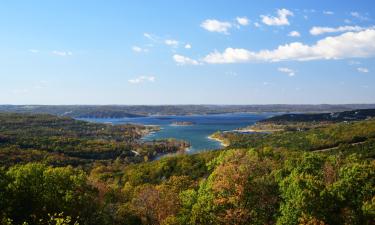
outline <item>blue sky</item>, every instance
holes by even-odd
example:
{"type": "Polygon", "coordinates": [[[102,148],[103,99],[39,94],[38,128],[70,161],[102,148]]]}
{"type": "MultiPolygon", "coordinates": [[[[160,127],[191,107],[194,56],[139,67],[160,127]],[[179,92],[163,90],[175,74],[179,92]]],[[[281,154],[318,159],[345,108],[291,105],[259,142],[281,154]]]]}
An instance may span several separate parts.
{"type": "Polygon", "coordinates": [[[0,2],[0,104],[272,104],[375,103],[375,4],[372,0],[290,1],[226,1],[171,0],[155,1],[78,1],[74,0],[54,1],[23,1],[14,0],[0,2]]]}

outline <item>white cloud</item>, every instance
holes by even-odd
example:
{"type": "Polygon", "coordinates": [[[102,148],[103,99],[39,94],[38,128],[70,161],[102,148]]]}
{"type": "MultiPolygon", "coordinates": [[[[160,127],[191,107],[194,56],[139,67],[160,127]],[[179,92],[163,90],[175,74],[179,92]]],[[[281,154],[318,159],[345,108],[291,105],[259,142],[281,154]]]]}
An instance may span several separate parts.
{"type": "Polygon", "coordinates": [[[158,41],[158,37],[152,34],[148,33],[144,33],[143,36],[148,39],[154,42],[157,42],[158,41]]]}
{"type": "Polygon", "coordinates": [[[277,71],[284,73],[285,73],[289,76],[293,76],[295,75],[295,71],[289,68],[285,67],[281,67],[277,69],[279,70],[277,71]]]}
{"type": "Polygon", "coordinates": [[[300,37],[301,36],[299,32],[297,31],[291,31],[288,35],[288,36],[293,37],[300,37]]]}
{"type": "Polygon", "coordinates": [[[249,25],[249,21],[250,22],[248,18],[246,17],[237,17],[236,20],[239,25],[245,26],[249,25]]]}
{"type": "Polygon", "coordinates": [[[368,20],[369,18],[365,16],[364,16],[358,12],[351,12],[350,15],[360,20],[368,20]]]}
{"type": "Polygon", "coordinates": [[[262,22],[267,25],[272,26],[278,26],[289,25],[288,16],[293,16],[293,12],[290,11],[286,9],[278,9],[277,12],[278,17],[273,16],[263,15],[259,16],[262,18],[262,22]]]}
{"type": "Polygon", "coordinates": [[[47,86],[49,82],[45,80],[39,80],[39,81],[28,87],[24,88],[13,89],[12,92],[14,94],[20,95],[27,94],[37,91],[39,91],[47,87],[47,86]]]}
{"type": "Polygon", "coordinates": [[[222,53],[216,51],[204,57],[203,61],[207,63],[216,64],[233,63],[246,62],[255,59],[255,54],[245,49],[240,49],[228,48],[222,53]]]}
{"type": "Polygon", "coordinates": [[[35,49],[29,49],[28,51],[35,54],[40,52],[38,51],[40,50],[35,49]]]}
{"type": "Polygon", "coordinates": [[[26,94],[30,92],[30,90],[25,88],[23,89],[13,89],[12,92],[14,94],[26,94]]]}
{"type": "Polygon", "coordinates": [[[254,22],[254,26],[258,28],[261,26],[258,22],[254,22]]]}
{"type": "Polygon", "coordinates": [[[145,82],[153,82],[155,81],[155,77],[153,76],[139,76],[139,77],[132,79],[128,80],[129,83],[134,84],[139,84],[145,82]]]}
{"type": "Polygon", "coordinates": [[[314,13],[317,11],[314,9],[304,9],[303,12],[306,13],[314,13]]]}
{"type": "Polygon", "coordinates": [[[360,14],[357,12],[351,12],[351,14],[350,12],[351,16],[358,18],[360,17],[360,14]]]}
{"type": "Polygon", "coordinates": [[[72,52],[68,51],[59,51],[55,50],[51,52],[53,53],[52,54],[59,56],[65,57],[66,56],[71,56],[74,54],[72,52]]]}
{"type": "Polygon", "coordinates": [[[360,65],[361,63],[361,62],[354,60],[350,60],[348,63],[348,65],[352,65],[350,66],[356,65],[360,65]]]}
{"type": "Polygon", "coordinates": [[[46,87],[48,83],[48,81],[44,80],[40,80],[39,82],[35,83],[33,87],[31,88],[36,89],[42,89],[46,87]]]}
{"type": "Polygon", "coordinates": [[[225,34],[229,34],[228,30],[232,27],[232,24],[228,22],[223,22],[213,19],[208,19],[204,21],[203,21],[200,26],[208,31],[212,32],[216,32],[225,34]]]}
{"type": "Polygon", "coordinates": [[[142,34],[145,35],[143,36],[149,39],[153,38],[152,37],[151,34],[147,33],[142,34]]]}
{"type": "Polygon", "coordinates": [[[148,49],[142,48],[138,46],[133,46],[132,49],[133,51],[139,53],[144,52],[148,52],[148,49]]]}
{"type": "Polygon", "coordinates": [[[166,39],[168,40],[165,40],[164,44],[165,42],[165,44],[173,47],[177,47],[179,44],[180,43],[176,40],[170,39],[166,39]]]}
{"type": "Polygon", "coordinates": [[[175,62],[179,65],[197,65],[201,64],[196,60],[192,59],[191,58],[176,54],[172,56],[174,57],[173,58],[175,62]]]}
{"type": "Polygon", "coordinates": [[[213,64],[228,63],[236,63],[256,61],[262,61],[271,62],[291,60],[301,61],[314,60],[324,60],[354,58],[365,58],[375,56],[375,29],[369,29],[359,32],[349,32],[333,37],[327,37],[318,41],[313,45],[306,45],[300,42],[294,42],[289,44],[281,45],[275,49],[271,50],[263,50],[256,52],[245,49],[227,48],[221,53],[216,51],[207,55],[203,59],[204,62],[213,64]]]}
{"type": "Polygon", "coordinates": [[[151,34],[147,33],[143,33],[143,36],[148,39],[152,39],[152,38],[151,34]]]}
{"type": "Polygon", "coordinates": [[[323,14],[328,15],[333,15],[335,13],[331,11],[323,11],[323,14]]]}
{"type": "Polygon", "coordinates": [[[332,27],[317,27],[315,26],[310,29],[310,34],[315,35],[320,35],[326,33],[346,32],[351,31],[361,31],[366,29],[368,29],[363,27],[357,26],[342,26],[334,28],[332,27]]]}
{"type": "Polygon", "coordinates": [[[368,73],[369,71],[369,69],[368,68],[360,67],[356,69],[358,70],[356,71],[363,73],[368,73]]]}
{"type": "Polygon", "coordinates": [[[192,48],[191,44],[187,44],[183,47],[186,49],[191,49],[192,48]]]}

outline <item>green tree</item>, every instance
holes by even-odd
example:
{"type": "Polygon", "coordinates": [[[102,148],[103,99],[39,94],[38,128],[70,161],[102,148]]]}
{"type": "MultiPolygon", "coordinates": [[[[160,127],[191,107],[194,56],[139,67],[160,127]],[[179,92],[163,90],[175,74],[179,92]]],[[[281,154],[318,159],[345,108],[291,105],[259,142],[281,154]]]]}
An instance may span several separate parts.
{"type": "Polygon", "coordinates": [[[93,224],[100,223],[99,210],[99,206],[96,200],[96,191],[88,184],[84,171],[76,170],[70,167],[58,168],[54,168],[41,164],[33,163],[11,167],[6,174],[9,178],[9,182],[6,188],[9,201],[7,205],[6,212],[9,218],[13,219],[15,223],[19,224],[26,221],[32,224],[37,224],[39,220],[46,221],[48,214],[52,214],[63,212],[72,218],[80,218],[82,224],[93,224]]]}

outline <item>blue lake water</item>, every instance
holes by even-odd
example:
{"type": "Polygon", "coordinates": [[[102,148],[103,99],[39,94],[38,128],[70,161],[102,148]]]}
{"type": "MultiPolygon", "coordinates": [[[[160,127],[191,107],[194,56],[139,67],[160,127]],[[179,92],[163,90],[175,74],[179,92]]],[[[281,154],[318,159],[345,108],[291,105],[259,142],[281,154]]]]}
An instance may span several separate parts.
{"type": "Polygon", "coordinates": [[[228,114],[202,115],[172,116],[154,116],[130,118],[110,119],[85,119],[83,120],[94,122],[118,124],[128,124],[126,123],[149,125],[156,125],[160,126],[161,130],[157,132],[146,135],[143,139],[147,141],[158,139],[173,138],[188,141],[191,146],[188,152],[193,153],[207,150],[218,149],[222,147],[220,142],[210,139],[207,137],[217,131],[228,131],[254,124],[255,122],[275,115],[275,113],[232,113],[228,114]],[[179,126],[171,125],[175,122],[190,122],[194,125],[184,126],[179,126]]]}

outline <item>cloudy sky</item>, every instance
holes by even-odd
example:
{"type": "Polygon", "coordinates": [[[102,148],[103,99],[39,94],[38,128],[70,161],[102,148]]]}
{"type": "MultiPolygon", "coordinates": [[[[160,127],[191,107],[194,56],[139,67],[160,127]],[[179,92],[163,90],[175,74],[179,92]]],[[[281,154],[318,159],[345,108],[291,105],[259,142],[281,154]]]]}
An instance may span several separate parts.
{"type": "Polygon", "coordinates": [[[0,2],[0,104],[254,104],[289,103],[296,104],[345,103],[375,103],[375,4],[373,0],[287,1],[255,1],[223,0],[201,1],[196,0],[114,1],[70,0],[58,1],[36,0],[25,1],[13,0],[0,2]]]}

